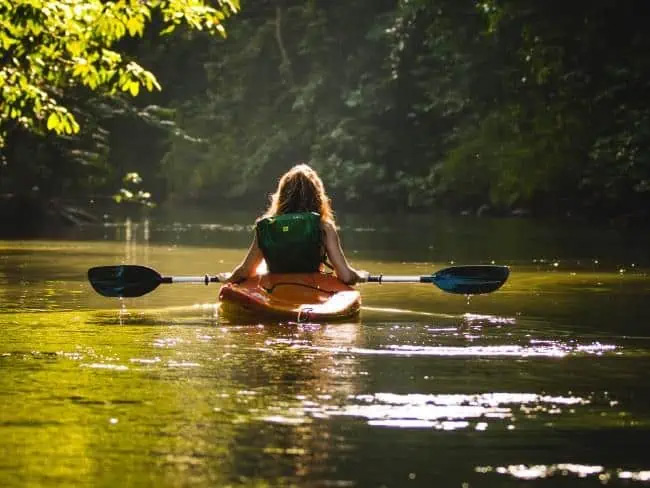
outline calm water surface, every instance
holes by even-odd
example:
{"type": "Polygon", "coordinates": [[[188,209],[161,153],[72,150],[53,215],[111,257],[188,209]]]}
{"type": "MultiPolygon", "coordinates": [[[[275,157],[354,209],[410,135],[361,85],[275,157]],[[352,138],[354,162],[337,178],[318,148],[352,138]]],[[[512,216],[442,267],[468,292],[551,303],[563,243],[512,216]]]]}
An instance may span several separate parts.
{"type": "Polygon", "coordinates": [[[650,269],[648,236],[627,237],[604,229],[543,227],[524,222],[368,218],[344,222],[343,239],[353,265],[383,274],[425,274],[452,263],[497,263],[511,265],[512,277],[501,291],[478,297],[451,296],[427,285],[361,285],[364,309],[358,322],[338,324],[232,324],[219,319],[215,286],[169,284],[142,298],[119,301],[96,296],[84,278],[88,266],[137,262],[170,275],[202,274],[231,269],[241,258],[251,233],[234,217],[203,223],[133,223],[83,229],[68,240],[0,241],[0,486],[314,486],[323,487],[484,486],[648,486],[650,482],[650,269]]]}

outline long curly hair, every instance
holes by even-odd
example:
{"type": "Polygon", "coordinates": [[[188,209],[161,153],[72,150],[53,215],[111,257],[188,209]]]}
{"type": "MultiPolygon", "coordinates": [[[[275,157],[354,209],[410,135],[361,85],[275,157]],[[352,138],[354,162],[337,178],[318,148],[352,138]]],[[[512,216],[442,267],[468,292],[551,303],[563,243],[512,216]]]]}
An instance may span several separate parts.
{"type": "Polygon", "coordinates": [[[327,195],[322,181],[318,174],[308,164],[297,164],[280,177],[277,189],[270,197],[270,204],[262,218],[270,217],[288,213],[311,212],[316,212],[320,214],[321,220],[336,225],[330,199],[327,195]]]}

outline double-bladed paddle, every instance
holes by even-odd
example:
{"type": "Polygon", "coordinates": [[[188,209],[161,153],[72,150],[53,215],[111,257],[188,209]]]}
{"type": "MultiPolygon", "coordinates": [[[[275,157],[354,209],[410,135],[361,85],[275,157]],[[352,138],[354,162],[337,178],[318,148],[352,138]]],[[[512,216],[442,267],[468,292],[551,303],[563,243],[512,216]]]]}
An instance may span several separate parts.
{"type": "MultiPolygon", "coordinates": [[[[88,278],[93,288],[100,294],[107,297],[136,297],[144,295],[156,289],[160,284],[181,283],[216,283],[220,281],[217,276],[189,276],[163,277],[156,271],[150,268],[138,265],[96,266],[88,270],[88,278]]],[[[453,266],[439,270],[431,275],[415,276],[398,276],[370,275],[367,281],[374,283],[432,283],[442,290],[447,292],[459,294],[482,294],[489,293],[498,289],[505,283],[509,275],[509,270],[508,266],[486,265],[470,265],[468,266],[453,266]]]]}

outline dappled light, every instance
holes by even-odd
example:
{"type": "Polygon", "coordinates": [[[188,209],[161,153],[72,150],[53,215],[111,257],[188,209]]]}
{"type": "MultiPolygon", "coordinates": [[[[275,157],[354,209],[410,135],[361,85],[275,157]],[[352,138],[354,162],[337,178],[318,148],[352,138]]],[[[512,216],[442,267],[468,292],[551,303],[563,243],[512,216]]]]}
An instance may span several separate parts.
{"type": "Polygon", "coordinates": [[[650,4],[647,0],[571,2],[521,0],[271,1],[203,0],[0,0],[0,487],[330,488],[650,486],[650,60],[650,4]]]}
{"type": "MultiPolygon", "coordinates": [[[[0,456],[8,460],[17,450],[46,453],[46,463],[29,453],[10,465],[0,467],[0,479],[21,482],[38,476],[44,486],[57,486],[62,479],[72,484],[118,483],[124,474],[144,485],[174,486],[185,481],[189,470],[198,486],[226,485],[236,478],[240,485],[316,484],[334,479],[343,484],[401,483],[403,466],[409,466],[408,482],[428,486],[431,479],[489,487],[512,480],[590,479],[600,483],[647,482],[646,431],[650,421],[643,371],[650,365],[650,339],[645,329],[650,317],[646,306],[648,264],[641,253],[623,262],[615,241],[603,242],[596,258],[554,248],[554,259],[540,257],[533,241],[507,261],[469,254],[459,262],[509,263],[511,275],[500,290],[470,298],[450,293],[428,283],[363,283],[357,286],[362,298],[359,316],[335,323],[305,320],[239,320],[222,315],[217,283],[204,284],[202,276],[234,268],[246,250],[221,236],[249,233],[247,225],[204,221],[200,226],[131,220],[84,229],[86,240],[0,241],[0,290],[3,296],[0,388],[6,400],[0,406],[0,456]],[[106,298],[95,293],[85,278],[89,266],[137,263],[169,276],[199,276],[199,283],[163,283],[138,298],[106,298]],[[108,468],[100,474],[81,467],[99,463],[108,468]],[[431,464],[431,455],[444,464],[431,464]]],[[[427,261],[429,240],[410,239],[412,221],[381,230],[403,235],[403,243],[391,252],[376,241],[370,248],[355,225],[343,225],[342,236],[358,252],[350,254],[355,265],[387,276],[424,275],[459,264],[450,241],[435,252],[441,259],[427,261]]],[[[470,226],[461,232],[463,240],[486,231],[470,226]]]]}

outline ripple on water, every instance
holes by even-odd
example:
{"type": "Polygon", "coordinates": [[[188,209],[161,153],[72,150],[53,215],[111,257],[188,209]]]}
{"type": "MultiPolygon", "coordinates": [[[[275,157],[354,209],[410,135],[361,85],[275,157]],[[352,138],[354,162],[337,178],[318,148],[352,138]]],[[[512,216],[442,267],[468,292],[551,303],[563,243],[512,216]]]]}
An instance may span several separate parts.
{"type": "Polygon", "coordinates": [[[94,369],[102,369],[116,371],[126,371],[129,369],[128,366],[118,364],[104,363],[85,363],[80,366],[82,367],[94,369]]]}
{"type": "Polygon", "coordinates": [[[514,427],[515,414],[532,415],[546,414],[555,415],[562,413],[561,407],[573,407],[591,404],[591,399],[577,396],[556,396],[527,393],[495,392],[481,394],[406,394],[382,393],[349,396],[344,405],[335,405],[302,399],[299,406],[270,409],[276,411],[261,418],[265,421],[292,425],[311,422],[314,418],[345,417],[354,417],[366,419],[369,425],[402,428],[433,428],[443,430],[453,430],[471,428],[482,432],[488,428],[487,420],[508,421],[507,429],[511,431],[514,427]]]}
{"type": "Polygon", "coordinates": [[[569,463],[557,463],[559,464],[541,465],[523,465],[525,464],[492,467],[494,466],[476,466],[475,472],[483,474],[493,473],[510,476],[518,479],[527,480],[531,480],[549,478],[559,476],[575,476],[582,478],[597,476],[601,483],[606,484],[613,479],[637,481],[645,482],[650,481],[650,470],[633,471],[625,470],[621,468],[608,468],[598,465],[588,465],[569,463]]]}
{"type": "Polygon", "coordinates": [[[565,357],[569,355],[590,354],[600,355],[616,351],[616,346],[595,342],[587,344],[576,344],[557,341],[547,341],[541,344],[531,340],[529,345],[506,344],[496,345],[454,346],[425,346],[403,345],[387,345],[381,348],[337,347],[316,346],[299,344],[293,344],[292,348],[302,348],[336,354],[383,355],[433,356],[478,357],[482,356],[499,357],[519,357],[523,358],[532,357],[565,357]]]}

